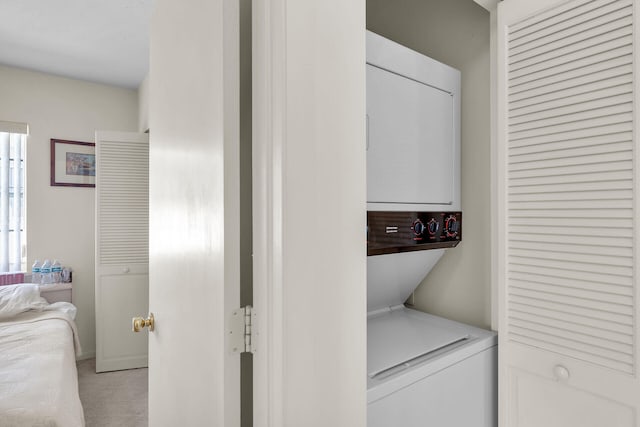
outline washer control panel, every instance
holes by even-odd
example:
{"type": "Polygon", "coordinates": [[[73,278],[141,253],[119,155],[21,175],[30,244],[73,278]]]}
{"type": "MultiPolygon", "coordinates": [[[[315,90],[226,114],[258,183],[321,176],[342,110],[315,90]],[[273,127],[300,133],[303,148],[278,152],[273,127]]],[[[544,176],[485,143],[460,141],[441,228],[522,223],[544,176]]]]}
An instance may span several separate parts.
{"type": "Polygon", "coordinates": [[[462,240],[462,212],[393,212],[367,211],[367,255],[378,255],[410,251],[455,247],[462,240]]]}

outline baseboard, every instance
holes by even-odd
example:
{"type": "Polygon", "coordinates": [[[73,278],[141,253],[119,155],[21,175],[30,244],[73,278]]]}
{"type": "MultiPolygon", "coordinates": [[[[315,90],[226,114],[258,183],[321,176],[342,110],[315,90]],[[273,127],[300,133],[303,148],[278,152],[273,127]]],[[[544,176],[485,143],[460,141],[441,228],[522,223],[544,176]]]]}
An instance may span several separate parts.
{"type": "Polygon", "coordinates": [[[76,361],[79,361],[94,358],[96,357],[96,353],[94,350],[93,352],[83,353],[79,356],[76,357],[76,361]]]}

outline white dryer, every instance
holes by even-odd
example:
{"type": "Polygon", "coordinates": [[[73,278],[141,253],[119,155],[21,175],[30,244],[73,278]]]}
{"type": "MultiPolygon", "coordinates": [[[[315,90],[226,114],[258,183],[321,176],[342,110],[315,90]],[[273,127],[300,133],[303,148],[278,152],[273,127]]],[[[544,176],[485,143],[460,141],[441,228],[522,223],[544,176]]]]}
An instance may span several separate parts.
{"type": "Polygon", "coordinates": [[[497,337],[495,333],[407,308],[403,304],[448,248],[457,246],[462,238],[462,214],[460,204],[460,72],[373,33],[367,31],[367,243],[368,329],[367,333],[368,427],[493,427],[497,425],[497,337]]]}

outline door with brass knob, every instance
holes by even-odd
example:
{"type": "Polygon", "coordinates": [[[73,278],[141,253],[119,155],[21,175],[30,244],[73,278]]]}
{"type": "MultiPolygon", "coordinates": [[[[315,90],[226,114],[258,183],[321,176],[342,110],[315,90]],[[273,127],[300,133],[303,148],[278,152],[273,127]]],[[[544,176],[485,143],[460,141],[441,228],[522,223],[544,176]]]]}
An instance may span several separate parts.
{"type": "Polygon", "coordinates": [[[139,332],[147,326],[150,332],[154,331],[154,316],[151,312],[146,319],[142,317],[136,317],[132,318],[132,332],[139,332]]]}
{"type": "Polygon", "coordinates": [[[149,273],[147,224],[148,220],[148,135],[138,133],[97,131],[96,136],[96,189],[95,193],[96,213],[95,294],[96,348],[96,372],[103,372],[148,367],[148,335],[131,333],[131,318],[149,312],[149,273]],[[128,185],[121,185],[124,180],[128,185]]]}

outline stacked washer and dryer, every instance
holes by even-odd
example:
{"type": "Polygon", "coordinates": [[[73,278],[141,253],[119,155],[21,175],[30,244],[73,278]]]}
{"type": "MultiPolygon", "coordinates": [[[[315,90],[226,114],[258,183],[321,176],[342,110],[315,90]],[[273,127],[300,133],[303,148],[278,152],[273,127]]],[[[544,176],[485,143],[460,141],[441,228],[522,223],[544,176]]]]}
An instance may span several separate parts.
{"type": "Polygon", "coordinates": [[[454,69],[371,32],[367,32],[367,223],[368,324],[367,373],[368,427],[492,427],[497,425],[497,340],[495,333],[407,308],[404,303],[445,252],[459,244],[462,238],[462,216],[460,200],[460,72],[454,69]]]}

